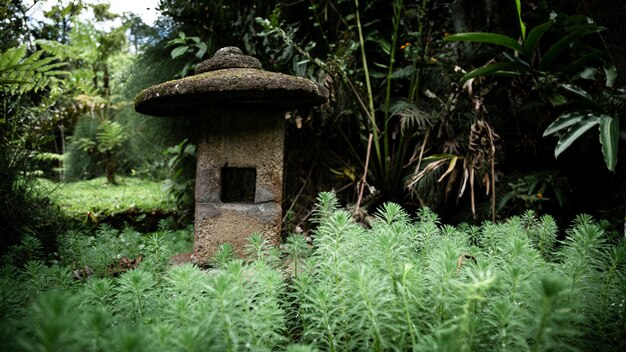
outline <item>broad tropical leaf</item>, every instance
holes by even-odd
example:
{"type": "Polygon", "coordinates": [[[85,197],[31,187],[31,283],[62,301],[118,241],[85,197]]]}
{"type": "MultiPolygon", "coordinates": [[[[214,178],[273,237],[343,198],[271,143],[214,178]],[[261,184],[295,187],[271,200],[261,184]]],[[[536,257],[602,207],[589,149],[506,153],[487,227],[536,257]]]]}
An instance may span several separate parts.
{"type": "Polygon", "coordinates": [[[587,116],[588,112],[583,112],[578,111],[570,113],[564,114],[560,116],[551,124],[547,127],[542,136],[545,137],[563,129],[568,128],[573,125],[577,123],[587,116]]]}
{"type": "Polygon", "coordinates": [[[518,75],[517,70],[526,68],[522,65],[517,63],[509,62],[499,62],[497,63],[489,64],[476,69],[471,71],[464,76],[461,80],[462,83],[470,79],[477,77],[488,75],[502,74],[509,75],[518,75]]]}
{"type": "Polygon", "coordinates": [[[202,59],[206,53],[208,49],[208,47],[206,43],[204,42],[198,42],[196,46],[198,47],[198,51],[195,56],[199,59],[202,59]]]}
{"type": "Polygon", "coordinates": [[[531,58],[541,38],[554,23],[553,21],[550,21],[535,27],[531,30],[524,44],[525,52],[529,59],[531,58]]]}
{"type": "Polygon", "coordinates": [[[577,95],[587,100],[592,101],[593,99],[589,93],[583,89],[575,85],[571,84],[561,84],[561,88],[562,87],[568,91],[577,95]]]}
{"type": "Polygon", "coordinates": [[[590,129],[596,125],[600,123],[600,117],[590,114],[568,129],[567,133],[564,134],[559,140],[555,149],[555,159],[564,151],[577,139],[590,129]]]}
{"type": "Polygon", "coordinates": [[[481,42],[503,46],[509,48],[518,52],[524,52],[523,47],[514,39],[510,37],[503,35],[494,33],[476,32],[469,32],[465,33],[452,34],[444,38],[444,40],[449,41],[468,41],[481,42]]]}
{"type": "Polygon", "coordinates": [[[600,30],[595,26],[588,26],[581,29],[573,32],[558,40],[554,45],[553,44],[543,56],[539,65],[539,69],[543,70],[547,70],[561,52],[567,48],[578,38],[598,32],[600,30]]]}
{"type": "Polygon", "coordinates": [[[614,65],[609,67],[604,67],[605,76],[606,76],[605,86],[608,88],[612,88],[617,77],[617,70],[615,66],[614,65]]]}
{"type": "Polygon", "coordinates": [[[183,46],[181,46],[177,47],[171,51],[171,55],[172,59],[176,59],[178,57],[184,55],[187,51],[189,47],[185,45],[183,46]]]}
{"type": "Polygon", "coordinates": [[[619,126],[618,119],[616,118],[605,115],[600,115],[600,142],[602,146],[602,151],[608,170],[614,171],[617,161],[617,156],[619,133],[619,126]]]}
{"type": "Polygon", "coordinates": [[[522,19],[521,14],[521,4],[520,0],[516,0],[516,6],[521,35],[524,42],[526,41],[526,27],[522,19]]]}

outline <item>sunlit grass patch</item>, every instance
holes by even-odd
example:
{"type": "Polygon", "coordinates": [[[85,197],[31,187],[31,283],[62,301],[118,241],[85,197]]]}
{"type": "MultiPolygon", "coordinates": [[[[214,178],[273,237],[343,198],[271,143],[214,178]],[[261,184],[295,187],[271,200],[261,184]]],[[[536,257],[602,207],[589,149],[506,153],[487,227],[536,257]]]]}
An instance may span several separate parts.
{"type": "Polygon", "coordinates": [[[57,183],[43,179],[39,180],[41,186],[49,190],[51,200],[57,204],[65,214],[73,218],[84,217],[89,213],[100,214],[100,213],[109,214],[129,211],[146,212],[154,210],[162,210],[172,208],[173,204],[163,189],[161,182],[129,177],[119,177],[119,185],[110,185],[103,176],[95,179],[70,183],[57,183]]]}

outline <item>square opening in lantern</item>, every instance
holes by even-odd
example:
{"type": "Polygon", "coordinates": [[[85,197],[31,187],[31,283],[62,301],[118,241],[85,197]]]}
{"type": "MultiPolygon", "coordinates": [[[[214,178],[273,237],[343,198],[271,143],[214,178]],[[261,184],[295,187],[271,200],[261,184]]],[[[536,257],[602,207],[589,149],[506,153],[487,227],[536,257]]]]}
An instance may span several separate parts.
{"type": "Polygon", "coordinates": [[[221,170],[221,201],[224,203],[254,203],[256,187],[256,168],[223,167],[221,170]]]}

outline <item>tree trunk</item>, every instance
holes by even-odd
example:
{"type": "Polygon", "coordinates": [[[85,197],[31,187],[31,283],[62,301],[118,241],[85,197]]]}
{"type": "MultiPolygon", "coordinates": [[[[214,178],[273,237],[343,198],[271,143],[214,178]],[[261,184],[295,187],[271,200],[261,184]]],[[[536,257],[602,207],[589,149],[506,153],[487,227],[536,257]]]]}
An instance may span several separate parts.
{"type": "Polygon", "coordinates": [[[118,184],[117,183],[115,178],[115,174],[116,164],[112,156],[108,155],[104,155],[103,159],[107,181],[107,183],[114,185],[118,184]]]}

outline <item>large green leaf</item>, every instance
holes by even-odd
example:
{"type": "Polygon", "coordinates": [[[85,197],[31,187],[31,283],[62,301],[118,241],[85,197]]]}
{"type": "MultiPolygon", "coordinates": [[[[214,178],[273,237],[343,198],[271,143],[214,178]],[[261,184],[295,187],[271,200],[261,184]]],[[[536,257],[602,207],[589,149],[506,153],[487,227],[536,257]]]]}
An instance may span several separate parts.
{"type": "Polygon", "coordinates": [[[509,62],[501,62],[497,63],[489,64],[473,70],[466,74],[461,80],[461,82],[465,82],[470,79],[481,76],[502,73],[514,73],[510,71],[516,71],[521,68],[523,69],[525,67],[517,63],[509,62]]]}
{"type": "Polygon", "coordinates": [[[514,39],[510,37],[503,35],[494,33],[476,32],[469,32],[465,33],[452,34],[444,38],[445,41],[466,41],[481,42],[503,46],[519,52],[524,52],[523,47],[514,39]]]}
{"type": "Polygon", "coordinates": [[[199,59],[202,59],[206,53],[208,49],[208,47],[206,43],[205,42],[201,42],[196,45],[196,46],[198,49],[198,51],[195,56],[199,59]]]}
{"type": "Polygon", "coordinates": [[[605,115],[600,115],[600,142],[602,146],[602,151],[608,170],[614,171],[617,161],[617,156],[619,133],[619,128],[618,119],[616,118],[605,115]]]}
{"type": "Polygon", "coordinates": [[[564,151],[577,139],[590,129],[596,125],[600,123],[600,117],[593,115],[588,115],[580,121],[568,129],[568,130],[559,140],[555,148],[555,159],[564,151]]]}
{"type": "Polygon", "coordinates": [[[549,21],[533,28],[530,32],[524,44],[525,52],[529,59],[531,58],[541,38],[554,23],[553,21],[549,21]]]}
{"type": "Polygon", "coordinates": [[[565,36],[552,45],[548,50],[543,56],[540,63],[539,68],[542,70],[547,70],[554,61],[562,51],[569,47],[572,42],[581,37],[594,33],[595,33],[599,30],[596,28],[585,27],[585,28],[575,31],[565,36]]]}
{"type": "Polygon", "coordinates": [[[617,70],[615,66],[613,65],[609,67],[604,67],[604,70],[606,78],[605,85],[607,88],[611,88],[614,84],[618,74],[617,75],[617,70]]]}
{"type": "Polygon", "coordinates": [[[543,138],[558,131],[568,128],[577,123],[587,116],[588,112],[575,111],[577,112],[567,113],[560,116],[551,124],[547,127],[543,134],[543,138]]]}
{"type": "Polygon", "coordinates": [[[585,64],[589,61],[598,57],[604,54],[604,51],[598,50],[593,50],[588,53],[581,56],[565,65],[557,70],[556,72],[560,74],[566,75],[574,71],[578,71],[584,68],[585,64]]]}
{"type": "Polygon", "coordinates": [[[575,85],[571,84],[561,84],[560,86],[566,90],[579,96],[580,97],[584,98],[584,99],[592,101],[593,99],[589,93],[583,89],[575,85]]]}
{"type": "Polygon", "coordinates": [[[523,42],[527,41],[526,40],[526,27],[522,19],[521,14],[521,4],[520,0],[515,0],[516,4],[516,7],[518,18],[520,29],[521,34],[523,42]]]}
{"type": "Polygon", "coordinates": [[[185,45],[186,46],[181,46],[177,47],[171,51],[171,55],[172,59],[175,59],[180,56],[186,53],[189,47],[185,45]]]}

